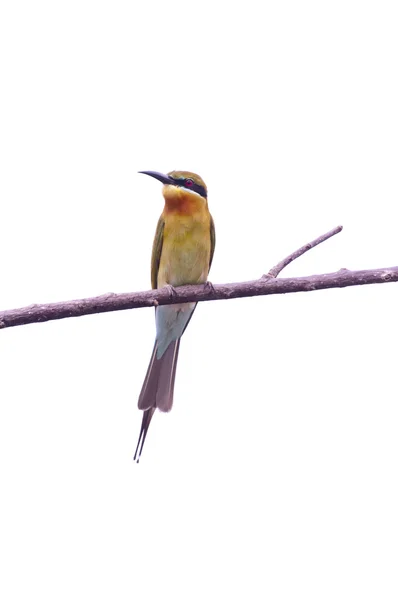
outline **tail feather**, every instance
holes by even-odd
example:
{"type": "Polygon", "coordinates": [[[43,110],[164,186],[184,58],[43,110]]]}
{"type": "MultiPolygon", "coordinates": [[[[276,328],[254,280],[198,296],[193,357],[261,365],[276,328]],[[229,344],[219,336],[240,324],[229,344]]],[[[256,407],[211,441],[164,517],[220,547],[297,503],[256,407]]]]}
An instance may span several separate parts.
{"type": "Polygon", "coordinates": [[[151,420],[156,408],[163,412],[168,412],[172,409],[173,402],[174,386],[179,349],[180,339],[177,339],[170,344],[160,358],[157,358],[157,351],[158,345],[156,341],[155,343],[151,358],[138,402],[138,408],[144,411],[140,433],[136,451],[133,459],[139,461],[147,433],[151,420]]]}
{"type": "Polygon", "coordinates": [[[174,386],[180,342],[180,338],[170,344],[166,351],[160,359],[157,359],[157,362],[161,362],[157,381],[156,402],[156,407],[163,412],[169,412],[171,409],[173,404],[174,386]]]}
{"type": "Polygon", "coordinates": [[[134,456],[134,461],[139,462],[144,444],[145,440],[148,430],[152,417],[155,411],[155,408],[151,408],[144,411],[143,416],[139,437],[136,449],[134,456]]]}
{"type": "Polygon", "coordinates": [[[141,410],[145,410],[156,406],[155,399],[158,385],[159,371],[159,361],[157,361],[156,356],[158,345],[157,341],[155,341],[153,351],[138,401],[138,408],[141,410]]]}

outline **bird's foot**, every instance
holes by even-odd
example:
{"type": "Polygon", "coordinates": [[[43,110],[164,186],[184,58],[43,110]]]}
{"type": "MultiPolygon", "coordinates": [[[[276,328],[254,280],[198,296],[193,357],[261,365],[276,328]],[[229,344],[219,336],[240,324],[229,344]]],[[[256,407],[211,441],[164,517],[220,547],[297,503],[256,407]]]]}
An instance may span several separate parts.
{"type": "Polygon", "coordinates": [[[163,286],[168,292],[169,296],[169,300],[170,299],[174,298],[177,294],[177,290],[171,285],[169,284],[165,284],[167,285],[163,286]]]}
{"type": "Polygon", "coordinates": [[[206,281],[204,284],[204,292],[210,292],[213,294],[215,294],[215,290],[214,286],[210,281],[206,281]]]}

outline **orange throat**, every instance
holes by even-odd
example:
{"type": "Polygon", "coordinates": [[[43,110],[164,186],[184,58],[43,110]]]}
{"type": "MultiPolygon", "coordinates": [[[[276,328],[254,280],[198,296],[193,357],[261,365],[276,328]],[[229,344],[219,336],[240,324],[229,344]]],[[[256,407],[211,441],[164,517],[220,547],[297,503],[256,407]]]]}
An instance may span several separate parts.
{"type": "Polygon", "coordinates": [[[168,214],[173,213],[183,215],[191,215],[199,211],[203,210],[204,206],[206,206],[206,200],[198,195],[183,189],[184,188],[177,188],[173,186],[166,185],[163,190],[165,202],[164,214],[168,214]]]}

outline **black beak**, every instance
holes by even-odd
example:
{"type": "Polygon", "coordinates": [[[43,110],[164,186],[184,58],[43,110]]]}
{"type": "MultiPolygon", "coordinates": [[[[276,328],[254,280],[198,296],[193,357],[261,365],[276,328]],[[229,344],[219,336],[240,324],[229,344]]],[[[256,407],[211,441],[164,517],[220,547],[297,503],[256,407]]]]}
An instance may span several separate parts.
{"type": "Polygon", "coordinates": [[[154,171],[142,171],[138,173],[140,173],[148,175],[152,177],[153,177],[161,182],[166,185],[168,184],[175,185],[175,181],[167,175],[154,171]]]}

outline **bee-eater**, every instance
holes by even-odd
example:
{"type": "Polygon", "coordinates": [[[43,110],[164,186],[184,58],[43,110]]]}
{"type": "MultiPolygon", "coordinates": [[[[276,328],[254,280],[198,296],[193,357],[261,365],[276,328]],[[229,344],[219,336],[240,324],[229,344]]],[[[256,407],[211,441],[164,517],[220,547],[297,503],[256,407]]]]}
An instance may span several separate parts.
{"type": "MultiPolygon", "coordinates": [[[[152,248],[151,271],[151,283],[153,289],[168,286],[172,294],[174,287],[184,285],[206,283],[215,248],[215,230],[213,220],[208,208],[206,185],[199,175],[184,171],[172,171],[166,175],[151,171],[141,171],[163,183],[164,209],[159,219],[152,248]]],[[[154,348],[138,402],[138,408],[144,411],[140,433],[134,458],[138,463],[151,420],[156,408],[163,412],[168,412],[172,409],[175,377],[180,341],[196,307],[196,302],[155,307],[156,335],[154,348]]]]}

